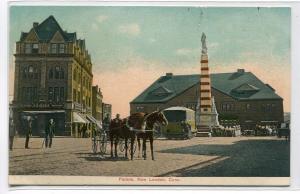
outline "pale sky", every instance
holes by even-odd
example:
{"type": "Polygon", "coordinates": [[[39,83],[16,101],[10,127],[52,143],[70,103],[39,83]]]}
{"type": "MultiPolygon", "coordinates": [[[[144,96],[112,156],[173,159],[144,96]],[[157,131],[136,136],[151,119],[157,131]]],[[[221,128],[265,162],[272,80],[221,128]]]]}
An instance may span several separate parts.
{"type": "Polygon", "coordinates": [[[104,96],[104,101],[113,105],[113,114],[119,113],[126,117],[129,113],[129,102],[132,100],[154,81],[167,72],[172,72],[176,74],[191,74],[200,73],[200,59],[201,35],[204,31],[206,35],[209,59],[209,63],[212,72],[232,72],[239,68],[243,68],[254,73],[258,78],[271,85],[284,100],[284,108],[286,112],[290,111],[290,69],[291,13],[289,8],[216,8],[182,7],[54,7],[25,7],[10,7],[10,77],[10,95],[13,95],[13,72],[14,60],[13,55],[16,41],[20,38],[21,32],[28,32],[31,28],[33,22],[41,22],[52,14],[63,29],[72,32],[77,32],[77,37],[85,39],[87,48],[91,54],[93,65],[94,85],[98,84],[101,88],[104,96]]]}

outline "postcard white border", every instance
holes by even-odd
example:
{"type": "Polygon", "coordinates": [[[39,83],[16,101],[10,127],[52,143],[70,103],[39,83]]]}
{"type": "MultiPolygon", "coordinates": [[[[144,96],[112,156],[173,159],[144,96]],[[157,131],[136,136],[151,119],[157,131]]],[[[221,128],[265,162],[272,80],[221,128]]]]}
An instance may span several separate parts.
{"type": "MultiPolygon", "coordinates": [[[[4,64],[0,66],[0,87],[0,91],[6,93],[6,95],[0,95],[1,104],[2,110],[8,110],[8,67],[6,64],[8,64],[8,18],[8,5],[56,5],[60,6],[70,5],[75,6],[73,5],[83,6],[81,5],[114,6],[118,5],[125,6],[131,6],[135,5],[142,6],[191,6],[222,7],[254,7],[258,6],[271,7],[292,7],[292,48],[291,53],[292,65],[292,87],[291,120],[291,125],[292,129],[296,129],[300,128],[300,115],[299,106],[300,108],[300,94],[297,83],[300,83],[300,57],[299,53],[300,47],[300,36],[300,2],[290,1],[266,1],[262,2],[252,1],[243,2],[237,1],[228,1],[216,0],[207,2],[195,1],[182,2],[170,1],[163,1],[165,2],[153,1],[132,2],[124,1],[94,1],[90,2],[84,1],[57,1],[48,2],[45,0],[36,1],[14,0],[16,1],[6,0],[0,2],[0,19],[2,26],[0,30],[0,39],[1,45],[6,45],[6,48],[0,47],[0,64],[4,64]]],[[[275,182],[282,178],[281,182],[290,183],[289,189],[300,189],[300,158],[298,152],[300,145],[300,130],[292,130],[291,153],[291,178],[249,177],[245,178],[232,178],[240,182],[246,181],[248,186],[250,183],[250,178],[261,179],[257,185],[266,186],[270,186],[274,185],[263,180],[269,180],[274,179],[275,182]]],[[[9,189],[8,184],[8,180],[13,183],[23,179],[27,183],[30,176],[23,177],[21,176],[8,176],[8,137],[8,131],[3,130],[0,139],[0,143],[1,147],[0,152],[0,193],[6,193],[9,189]]],[[[8,115],[2,114],[0,119],[3,128],[8,127],[8,115]]],[[[216,179],[215,182],[219,177],[198,177],[203,181],[211,179],[216,179]]],[[[46,176],[45,179],[51,179],[55,178],[57,180],[58,176],[46,176]]],[[[38,179],[42,182],[43,178],[35,175],[33,179],[38,179]]],[[[230,179],[233,177],[221,177],[223,179],[230,179]]],[[[84,180],[89,180],[89,177],[84,177],[84,180]]],[[[29,187],[26,189],[35,188],[37,187],[29,187]]],[[[102,177],[91,177],[93,179],[102,177]]],[[[60,185],[64,185],[60,180],[60,185]]],[[[200,184],[204,186],[209,184],[200,184]]],[[[67,176],[62,179],[66,180],[67,176]]],[[[44,184],[36,184],[40,186],[44,184]]],[[[65,194],[65,191],[60,192],[65,194]]],[[[225,185],[224,183],[220,185],[225,185]]]]}

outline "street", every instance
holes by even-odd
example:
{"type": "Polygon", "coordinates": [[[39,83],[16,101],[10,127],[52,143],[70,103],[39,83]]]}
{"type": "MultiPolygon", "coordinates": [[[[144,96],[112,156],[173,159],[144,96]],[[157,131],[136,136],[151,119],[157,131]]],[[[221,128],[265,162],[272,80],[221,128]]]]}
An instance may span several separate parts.
{"type": "Polygon", "coordinates": [[[59,175],[104,176],[142,176],[153,177],[157,176],[180,177],[222,177],[226,176],[231,177],[252,177],[256,176],[271,177],[286,177],[290,175],[289,168],[290,148],[290,144],[282,138],[272,137],[196,137],[190,140],[154,140],[154,147],[155,161],[151,161],[150,146],[147,142],[147,161],[137,157],[137,151],[133,161],[126,159],[123,153],[118,150],[119,158],[110,158],[110,145],[107,146],[107,154],[103,156],[91,153],[91,138],[80,139],[70,138],[54,138],[53,143],[53,147],[49,149],[42,148],[42,138],[31,138],[29,145],[30,149],[24,149],[25,138],[15,138],[14,146],[14,150],[10,151],[9,160],[9,171],[10,175],[59,175]]]}

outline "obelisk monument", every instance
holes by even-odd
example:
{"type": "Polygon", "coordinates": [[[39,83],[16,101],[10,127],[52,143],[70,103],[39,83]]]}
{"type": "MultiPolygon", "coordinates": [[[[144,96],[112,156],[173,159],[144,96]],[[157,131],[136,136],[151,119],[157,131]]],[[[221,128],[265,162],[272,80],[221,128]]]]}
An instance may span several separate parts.
{"type": "Polygon", "coordinates": [[[198,118],[199,122],[197,125],[197,136],[209,136],[211,131],[212,127],[217,126],[219,125],[218,120],[218,114],[215,107],[214,102],[214,100],[212,100],[211,89],[211,80],[209,70],[208,56],[207,51],[206,40],[206,36],[203,32],[202,35],[201,40],[202,44],[201,61],[200,60],[201,65],[200,86],[199,99],[200,97],[200,112],[199,117],[201,118],[198,118]]]}

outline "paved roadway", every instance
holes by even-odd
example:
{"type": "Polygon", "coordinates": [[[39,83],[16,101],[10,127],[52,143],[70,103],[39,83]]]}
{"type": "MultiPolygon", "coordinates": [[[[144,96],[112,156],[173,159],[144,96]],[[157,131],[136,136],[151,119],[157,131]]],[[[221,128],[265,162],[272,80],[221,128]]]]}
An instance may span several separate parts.
{"type": "MultiPolygon", "coordinates": [[[[42,138],[32,138],[30,141],[30,149],[24,149],[24,138],[15,138],[14,151],[10,151],[9,160],[9,173],[12,175],[78,175],[101,176],[178,176],[182,177],[221,176],[289,176],[289,170],[290,144],[283,139],[279,139],[275,137],[214,137],[210,138],[200,137],[196,137],[191,140],[155,140],[154,148],[156,160],[150,160],[149,145],[147,145],[148,150],[148,159],[144,160],[135,156],[133,162],[124,158],[124,154],[119,152],[119,158],[112,158],[107,154],[103,156],[97,155],[91,153],[91,139],[55,138],[51,149],[41,148],[42,142],[42,138]]],[[[110,151],[110,146],[108,146],[108,154],[110,151]]]]}

